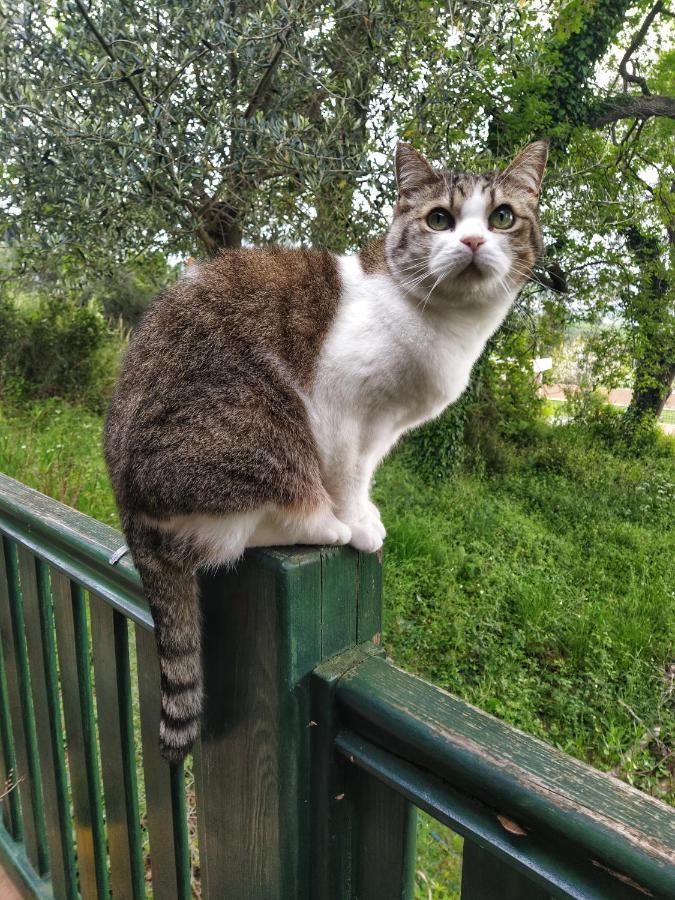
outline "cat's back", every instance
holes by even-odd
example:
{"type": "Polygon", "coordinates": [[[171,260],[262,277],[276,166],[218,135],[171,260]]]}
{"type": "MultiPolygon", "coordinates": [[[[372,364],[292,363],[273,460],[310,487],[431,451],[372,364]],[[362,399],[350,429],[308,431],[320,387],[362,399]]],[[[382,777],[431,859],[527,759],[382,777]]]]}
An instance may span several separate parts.
{"type": "Polygon", "coordinates": [[[180,280],[153,303],[132,341],[127,362],[142,368],[146,365],[174,368],[178,361],[184,369],[191,354],[212,358],[241,346],[254,347],[276,354],[302,383],[309,377],[317,354],[337,310],[340,293],[340,282],[336,259],[329,251],[294,248],[269,247],[226,250],[208,260],[191,266],[180,280]]]}
{"type": "Polygon", "coordinates": [[[186,318],[189,322],[205,318],[212,325],[218,324],[233,333],[240,329],[249,334],[257,322],[269,328],[272,324],[279,327],[289,319],[319,327],[333,316],[339,296],[340,284],[336,259],[329,251],[275,247],[222,250],[214,257],[190,266],[176,284],[154,302],[145,320],[155,326],[186,318]]]}

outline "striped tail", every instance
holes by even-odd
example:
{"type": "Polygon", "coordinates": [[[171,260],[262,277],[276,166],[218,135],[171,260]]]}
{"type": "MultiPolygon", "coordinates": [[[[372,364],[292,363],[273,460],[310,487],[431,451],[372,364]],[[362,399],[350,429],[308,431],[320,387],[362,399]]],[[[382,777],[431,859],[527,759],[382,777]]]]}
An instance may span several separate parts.
{"type": "Polygon", "coordinates": [[[180,763],[191,749],[199,733],[202,708],[203,687],[201,651],[201,622],[196,578],[194,570],[174,566],[144,552],[135,561],[153,617],[161,677],[161,693],[160,752],[167,761],[173,764],[180,763]]]}

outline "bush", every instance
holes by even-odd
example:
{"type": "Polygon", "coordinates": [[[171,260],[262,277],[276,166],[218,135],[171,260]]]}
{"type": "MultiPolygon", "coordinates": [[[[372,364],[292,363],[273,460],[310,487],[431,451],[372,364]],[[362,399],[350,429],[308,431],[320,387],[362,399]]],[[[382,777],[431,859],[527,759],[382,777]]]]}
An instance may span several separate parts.
{"type": "Polygon", "coordinates": [[[533,441],[541,428],[543,402],[539,396],[532,366],[532,355],[526,335],[522,333],[510,333],[501,343],[501,352],[492,354],[486,364],[474,404],[470,408],[466,423],[465,438],[467,457],[473,468],[489,472],[508,472],[513,466],[513,448],[533,441]]]}
{"type": "Polygon", "coordinates": [[[405,437],[401,449],[402,453],[416,472],[428,480],[443,478],[452,473],[464,460],[465,443],[464,439],[467,417],[475,401],[480,376],[475,374],[465,394],[439,417],[417,429],[405,437]]]}
{"type": "Polygon", "coordinates": [[[628,411],[611,406],[603,395],[596,391],[569,391],[566,396],[566,409],[573,423],[583,426],[589,433],[606,447],[622,455],[632,456],[648,454],[657,450],[663,439],[655,416],[634,416],[628,411]]]}
{"type": "Polygon", "coordinates": [[[20,398],[58,397],[81,400],[94,411],[104,407],[112,387],[117,359],[123,340],[121,332],[112,331],[101,314],[93,304],[79,306],[66,302],[51,303],[43,299],[19,307],[5,297],[0,303],[0,376],[4,393],[20,398]]]}
{"type": "Polygon", "coordinates": [[[141,319],[154,297],[161,293],[174,278],[176,273],[175,268],[169,265],[161,253],[151,253],[135,263],[128,263],[125,268],[116,268],[108,275],[86,284],[80,296],[99,305],[105,318],[110,322],[122,322],[125,328],[133,328],[141,319]]]}

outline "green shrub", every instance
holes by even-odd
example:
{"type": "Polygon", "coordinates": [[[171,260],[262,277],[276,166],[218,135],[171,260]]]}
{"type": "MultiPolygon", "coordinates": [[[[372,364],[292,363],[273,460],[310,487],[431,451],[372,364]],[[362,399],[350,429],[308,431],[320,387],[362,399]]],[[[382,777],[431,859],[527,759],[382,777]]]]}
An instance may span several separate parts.
{"type": "Polygon", "coordinates": [[[429,480],[443,478],[455,471],[464,459],[465,444],[464,437],[467,417],[476,397],[480,375],[474,374],[468,389],[458,402],[449,407],[442,415],[412,432],[404,438],[401,450],[417,473],[429,480]]]}
{"type": "Polygon", "coordinates": [[[110,322],[122,322],[126,328],[132,328],[139,322],[153,299],[175,279],[176,269],[168,264],[163,254],[151,253],[134,263],[128,263],[125,268],[116,268],[108,275],[86,284],[80,296],[97,303],[100,307],[105,318],[110,322]]]}
{"type": "Polygon", "coordinates": [[[590,391],[578,390],[567,394],[566,411],[574,423],[583,427],[606,447],[624,455],[640,455],[657,451],[662,442],[662,436],[659,430],[656,416],[645,415],[634,416],[627,410],[622,410],[609,404],[604,396],[596,390],[590,391]]]}
{"type": "Polygon", "coordinates": [[[80,400],[91,409],[100,410],[106,403],[112,386],[117,360],[124,336],[110,329],[102,315],[93,304],[80,306],[67,302],[49,302],[44,299],[17,305],[5,297],[0,303],[0,377],[4,394],[20,399],[57,397],[80,400]]]}

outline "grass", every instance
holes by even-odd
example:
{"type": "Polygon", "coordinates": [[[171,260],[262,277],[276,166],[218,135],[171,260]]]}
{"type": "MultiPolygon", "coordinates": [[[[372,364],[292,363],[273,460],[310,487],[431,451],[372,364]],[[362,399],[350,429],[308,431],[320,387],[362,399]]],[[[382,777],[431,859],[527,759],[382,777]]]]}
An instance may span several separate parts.
{"type": "MultiPolygon", "coordinates": [[[[542,426],[541,436],[528,446],[509,448],[499,474],[462,473],[431,485],[398,455],[388,460],[378,472],[373,492],[388,530],[385,558],[385,644],[396,662],[507,721],[669,802],[675,802],[675,707],[672,674],[675,669],[675,586],[673,582],[675,483],[674,442],[663,439],[660,452],[644,458],[622,459],[592,442],[581,428],[542,426]]],[[[100,451],[102,419],[64,402],[48,401],[0,413],[0,470],[113,526],[118,524],[100,451]]],[[[440,900],[458,896],[460,841],[446,829],[421,815],[416,897],[440,900]]]]}
{"type": "MultiPolygon", "coordinates": [[[[389,530],[385,571],[385,643],[399,664],[422,675],[484,709],[578,757],[606,769],[615,768],[648,731],[668,736],[675,733],[672,687],[668,679],[675,641],[675,593],[671,569],[675,550],[672,511],[675,501],[675,468],[672,457],[623,460],[590,445],[574,427],[548,429],[539,445],[514,453],[512,471],[488,477],[463,474],[439,484],[429,485],[394,458],[378,474],[375,492],[389,530]]],[[[655,794],[675,799],[670,757],[642,773],[626,769],[626,777],[655,794]]]]}
{"type": "Polygon", "coordinates": [[[0,471],[105,523],[119,527],[118,519],[102,454],[102,417],[79,406],[54,399],[27,403],[20,408],[0,406],[0,471]]]}

